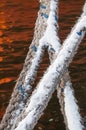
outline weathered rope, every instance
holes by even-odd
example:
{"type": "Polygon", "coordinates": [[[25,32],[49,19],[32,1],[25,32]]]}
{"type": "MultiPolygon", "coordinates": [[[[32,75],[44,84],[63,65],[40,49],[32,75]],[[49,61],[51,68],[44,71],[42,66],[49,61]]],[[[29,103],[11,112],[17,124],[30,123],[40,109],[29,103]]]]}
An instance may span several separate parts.
{"type": "MultiPolygon", "coordinates": [[[[33,75],[28,76],[29,71],[28,70],[29,67],[28,66],[29,62],[27,62],[27,66],[24,67],[27,68],[25,72],[27,72],[27,74],[23,76],[25,77],[21,78],[22,81],[24,81],[23,86],[21,85],[17,86],[19,87],[17,88],[19,93],[21,93],[20,96],[21,97],[20,100],[22,98],[23,101],[27,101],[27,100],[29,97],[27,99],[27,95],[23,95],[25,94],[29,93],[27,92],[31,90],[30,86],[28,86],[30,84],[29,78],[31,78],[29,77],[33,75]],[[27,86],[27,90],[26,87],[24,90],[24,86],[25,88],[27,85],[28,87],[27,86]],[[24,91],[26,90],[26,92],[24,91]]],[[[35,44],[34,43],[31,47],[32,50],[35,50],[33,52],[37,53],[38,51],[39,50],[40,50],[40,54],[39,59],[41,60],[41,57],[40,57],[42,54],[42,53],[45,43],[46,40],[43,40],[42,38],[41,43],[43,42],[44,45],[42,47],[42,43],[37,49],[37,45],[35,44]]],[[[4,122],[2,126],[1,125],[1,129],[7,130],[11,129],[12,126],[10,125],[6,127],[6,125],[3,125],[8,122],[4,122]]],[[[85,30],[79,30],[81,31],[77,31],[77,35],[81,37],[83,35],[83,31],[85,30]]],[[[43,17],[45,19],[49,18],[47,17],[49,16],[45,13],[47,12],[43,13],[42,13],[40,18],[43,17]]],[[[24,130],[26,130],[28,125],[26,121],[25,124],[22,124],[22,127],[26,129],[24,130]]],[[[20,113],[22,109],[23,111],[24,105],[22,105],[22,102],[17,110],[19,110],[21,107],[20,113]]],[[[50,44],[49,49],[54,52],[55,50],[52,46],[54,45],[50,44]]],[[[34,57],[31,58],[30,56],[30,59],[32,59],[31,62],[32,64],[32,60],[34,63],[34,57]]],[[[44,4],[43,6],[40,7],[44,10],[45,8],[44,4]]],[[[11,124],[13,123],[16,124],[12,121],[15,120],[15,119],[12,120],[11,118],[11,120],[12,122],[8,124],[11,124]]],[[[15,114],[17,115],[15,116],[19,115],[19,111],[15,111],[18,112],[15,114]]],[[[57,22],[58,19],[55,15],[55,19],[57,22]]],[[[37,107],[43,110],[45,108],[41,108],[40,106],[37,107]]],[[[27,113],[25,111],[25,115],[22,115],[25,117],[27,113]]],[[[31,125],[29,130],[33,128],[33,125],[32,127],[31,125]]],[[[14,116],[16,115],[12,115],[12,117],[18,118],[14,116]]],[[[35,68],[33,73],[34,75],[35,73],[35,68]]],[[[60,72],[57,70],[58,72],[58,76],[60,72]]],[[[29,55],[32,54],[34,53],[29,53],[29,55]]],[[[27,60],[28,58],[27,59],[26,57],[26,61],[29,61],[27,60]]],[[[53,57],[52,60],[51,58],[50,58],[52,62],[53,57]]],[[[38,67],[38,65],[36,66],[34,67],[38,67]]],[[[24,72],[22,74],[26,74],[24,72]]],[[[40,114],[41,115],[40,113],[38,116],[38,118],[40,114]]],[[[35,79],[31,80],[34,81],[34,80],[35,79]]],[[[18,94],[17,92],[16,96],[18,94]]],[[[15,100],[14,104],[16,102],[15,100]]],[[[51,94],[50,97],[52,94],[51,92],[51,94]]],[[[38,63],[39,64],[39,60],[38,63]]],[[[23,102],[25,103],[27,102],[23,102]]],[[[13,127],[12,129],[14,129],[13,127]]],[[[18,129],[20,130],[20,128],[18,129]]],[[[37,32],[36,33],[37,35],[37,32]]],[[[32,86],[32,83],[31,84],[32,86]]],[[[27,104],[28,106],[28,103],[27,104]]],[[[12,109],[12,106],[11,107],[12,109]]]]}
{"type": "MultiPolygon", "coordinates": [[[[73,90],[70,78],[67,70],[67,73],[65,70],[65,73],[62,78],[60,82],[60,87],[57,86],[58,95],[57,93],[57,95],[59,99],[59,104],[60,102],[61,109],[64,119],[66,125],[66,129],[72,130],[71,125],[71,124],[73,125],[74,129],[75,130],[77,127],[78,124],[81,128],[82,129],[83,127],[81,123],[81,119],[82,121],[80,114],[79,115],[79,110],[77,104],[76,105],[76,100],[73,94],[73,90]],[[69,104],[68,102],[66,102],[67,97],[68,99],[67,94],[69,95],[71,99],[68,100],[70,100],[69,104]],[[69,111],[71,113],[74,115],[72,117],[70,113],[70,117],[69,115],[69,111]],[[71,121],[69,120],[71,117],[72,119],[71,121]],[[75,122],[74,125],[73,124],[73,122],[75,122]],[[71,106],[74,105],[73,107],[71,106]]],[[[60,46],[58,46],[58,49],[57,53],[55,48],[49,49],[49,56],[51,63],[54,61],[60,49],[60,46]]],[[[82,35],[82,31],[76,33],[80,36],[82,35]]],[[[57,43],[60,41],[58,37],[58,41],[57,43]]]]}
{"type": "Polygon", "coordinates": [[[25,61],[22,72],[21,72],[16,84],[15,89],[14,87],[14,91],[11,97],[11,99],[8,106],[5,114],[1,122],[0,126],[0,130],[10,130],[13,124],[15,124],[17,118],[19,114],[20,114],[24,107],[27,101],[27,100],[31,94],[32,86],[35,79],[36,72],[39,64],[41,60],[41,58],[43,54],[44,47],[42,45],[41,48],[40,52],[41,54],[39,57],[40,60],[38,61],[38,65],[36,65],[33,71],[33,74],[31,75],[27,78],[28,73],[31,74],[28,72],[31,72],[31,68],[33,65],[33,60],[35,56],[36,58],[36,53],[39,46],[39,42],[41,38],[44,34],[44,32],[46,28],[47,24],[46,26],[46,21],[47,19],[43,16],[42,15],[42,14],[46,14],[49,15],[49,11],[50,1],[48,0],[47,2],[44,0],[42,0],[41,3],[41,4],[45,4],[43,5],[47,6],[46,10],[45,10],[40,7],[40,9],[38,13],[38,17],[36,21],[36,24],[34,33],[34,37],[29,49],[29,51],[25,60],[25,61]],[[41,19],[41,23],[40,25],[40,21],[41,19]],[[44,26],[41,26],[42,25],[44,26]]]}
{"type": "MultiPolygon", "coordinates": [[[[74,27],[71,33],[68,37],[58,55],[58,56],[51,66],[48,69],[46,73],[41,80],[36,89],[33,93],[29,101],[28,102],[26,107],[24,111],[25,117],[18,125],[18,127],[14,130],[18,130],[22,128],[24,130],[26,130],[28,128],[29,130],[33,129],[38,120],[42,114],[43,111],[46,107],[51,97],[53,92],[55,91],[57,83],[58,85],[60,80],[60,79],[64,73],[65,70],[68,66],[71,61],[71,60],[76,52],[77,48],[84,36],[86,30],[83,29],[86,27],[86,19],[85,12],[80,18],[77,23],[74,27]],[[82,32],[80,36],[79,32],[82,32]]],[[[82,128],[82,126],[78,126],[80,125],[77,126],[78,130],[81,130],[82,128]]]]}

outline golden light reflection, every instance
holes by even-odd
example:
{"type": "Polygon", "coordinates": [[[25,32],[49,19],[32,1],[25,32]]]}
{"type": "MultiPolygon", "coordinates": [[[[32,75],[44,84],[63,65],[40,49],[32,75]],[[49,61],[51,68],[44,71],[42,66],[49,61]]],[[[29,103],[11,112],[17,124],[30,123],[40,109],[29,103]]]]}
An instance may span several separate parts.
{"type": "Polygon", "coordinates": [[[3,34],[2,30],[1,32],[0,30],[0,36],[4,35],[3,34]]]}
{"type": "Polygon", "coordinates": [[[3,60],[2,56],[1,58],[0,56],[0,62],[4,61],[3,60]]]}
{"type": "Polygon", "coordinates": [[[2,47],[0,47],[0,52],[3,52],[4,51],[2,47]]]}
{"type": "Polygon", "coordinates": [[[4,12],[0,12],[0,14],[4,14],[4,12]]]}
{"type": "Polygon", "coordinates": [[[3,2],[2,2],[0,3],[0,7],[2,7],[6,4],[3,2]]]}
{"type": "Polygon", "coordinates": [[[7,83],[11,82],[14,78],[7,77],[7,78],[0,79],[0,84],[7,83]]]}
{"type": "Polygon", "coordinates": [[[12,43],[13,40],[8,37],[4,37],[3,40],[9,43],[12,43]]]}
{"type": "Polygon", "coordinates": [[[13,43],[11,42],[14,41],[7,36],[4,36],[4,35],[6,31],[7,28],[8,30],[8,26],[6,24],[6,17],[5,19],[6,15],[4,12],[0,12],[0,44],[4,44],[5,42],[9,43],[13,43]]]}
{"type": "Polygon", "coordinates": [[[0,44],[3,44],[3,40],[4,39],[0,38],[0,44]]]}
{"type": "Polygon", "coordinates": [[[0,44],[4,44],[5,42],[10,43],[12,43],[14,41],[8,37],[2,37],[4,38],[0,38],[0,44]]]}
{"type": "Polygon", "coordinates": [[[0,31],[2,29],[6,29],[7,27],[5,23],[6,23],[5,17],[5,13],[4,12],[0,12],[0,31]]]}

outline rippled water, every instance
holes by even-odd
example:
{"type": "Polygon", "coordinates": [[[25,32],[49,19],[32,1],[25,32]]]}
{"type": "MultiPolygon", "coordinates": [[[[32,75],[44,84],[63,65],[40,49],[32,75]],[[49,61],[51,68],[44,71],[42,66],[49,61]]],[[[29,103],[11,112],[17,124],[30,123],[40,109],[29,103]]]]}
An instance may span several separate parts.
{"type": "MultiPolygon", "coordinates": [[[[35,21],[37,17],[38,5],[38,4],[37,0],[21,0],[1,0],[0,7],[0,119],[1,119],[4,113],[9,101],[10,97],[11,94],[16,81],[21,70],[24,62],[24,60],[28,51],[28,48],[30,44],[33,37],[34,27],[35,21]]],[[[74,59],[69,69],[70,69],[71,80],[72,80],[74,91],[75,89],[75,95],[78,101],[79,106],[82,117],[86,116],[86,64],[86,37],[81,44],[77,54],[74,59]]],[[[61,0],[59,4],[59,35],[61,39],[62,43],[67,36],[75,22],[80,15],[81,13],[81,9],[84,2],[84,0],[77,0],[79,1],[71,0],[73,1],[67,0],[61,0]]],[[[65,130],[65,127],[63,122],[63,118],[60,111],[60,107],[58,101],[56,97],[56,93],[55,93],[50,103],[43,116],[39,121],[39,122],[35,128],[35,130],[41,129],[45,130],[65,130]]],[[[39,73],[38,77],[40,78],[43,70],[48,66],[49,62],[48,58],[45,58],[42,63],[42,66],[39,73]]]]}

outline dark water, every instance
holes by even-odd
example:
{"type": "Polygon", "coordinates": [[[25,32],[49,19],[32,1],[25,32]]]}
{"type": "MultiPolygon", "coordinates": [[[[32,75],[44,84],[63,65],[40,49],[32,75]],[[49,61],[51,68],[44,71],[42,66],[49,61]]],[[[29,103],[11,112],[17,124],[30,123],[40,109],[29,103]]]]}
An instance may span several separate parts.
{"type": "MultiPolygon", "coordinates": [[[[33,37],[34,27],[35,21],[37,17],[38,5],[38,4],[37,0],[0,0],[0,121],[2,117],[9,102],[10,96],[11,94],[17,78],[22,68],[24,61],[25,58],[28,51],[28,48],[30,44],[33,37]]],[[[74,59],[69,69],[70,69],[71,80],[72,80],[74,91],[75,89],[75,95],[78,101],[79,106],[82,117],[86,117],[86,37],[81,44],[77,54],[74,59]]],[[[81,9],[84,2],[84,0],[77,0],[79,1],[71,0],[73,1],[67,0],[61,0],[59,4],[59,28],[60,26],[59,35],[62,42],[67,36],[75,22],[80,15],[81,13],[81,9]]],[[[60,107],[58,101],[56,97],[56,93],[55,93],[48,107],[45,111],[45,113],[35,128],[35,130],[61,130],[65,130],[65,127],[63,122],[63,118],[60,111],[60,107]]],[[[45,69],[47,65],[48,67],[49,62],[48,58],[45,58],[42,63],[42,67],[40,70],[38,77],[40,78],[43,70],[44,67],[45,69]]]]}

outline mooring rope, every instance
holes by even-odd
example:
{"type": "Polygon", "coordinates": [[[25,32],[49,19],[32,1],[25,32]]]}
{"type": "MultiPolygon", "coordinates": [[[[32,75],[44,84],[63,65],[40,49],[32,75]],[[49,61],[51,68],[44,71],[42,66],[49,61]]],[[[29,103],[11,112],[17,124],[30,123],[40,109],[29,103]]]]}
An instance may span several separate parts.
{"type": "MultiPolygon", "coordinates": [[[[38,120],[43,113],[43,111],[46,107],[51,97],[53,92],[55,91],[57,83],[58,85],[60,80],[60,79],[64,73],[66,68],[67,68],[77,50],[80,43],[83,38],[86,31],[85,29],[86,27],[86,20],[85,11],[78,21],[72,30],[70,34],[66,40],[65,40],[64,44],[59,53],[56,59],[51,66],[50,66],[45,74],[38,85],[37,86],[36,90],[33,93],[29,101],[28,102],[26,107],[24,111],[25,117],[20,123],[19,121],[18,127],[14,130],[20,130],[22,127],[22,130],[26,130],[27,127],[30,130],[32,130],[36,124],[38,120]]],[[[79,124],[75,127],[79,130],[82,130],[82,126],[79,121],[79,124]]],[[[75,128],[73,126],[71,130],[75,130],[75,128]]],[[[69,126],[70,128],[70,125],[69,126]]]]}
{"type": "MultiPolygon", "coordinates": [[[[25,130],[27,129],[32,130],[40,117],[41,116],[43,111],[46,107],[51,97],[53,92],[55,91],[57,84],[59,85],[60,78],[64,73],[64,72],[68,66],[71,59],[76,51],[78,46],[84,35],[86,26],[86,9],[84,5],[84,12],[80,19],[65,42],[59,54],[58,53],[58,51],[61,45],[60,44],[59,39],[56,35],[56,26],[58,19],[57,15],[56,14],[56,8],[57,8],[56,4],[57,0],[51,0],[51,7],[50,5],[50,1],[45,2],[44,0],[41,0],[40,6],[40,10],[38,14],[38,18],[36,22],[34,37],[34,38],[30,47],[30,50],[25,61],[25,63],[22,71],[18,80],[11,99],[5,115],[1,123],[0,130],[14,130],[16,127],[16,130],[21,130],[19,129],[25,130]],[[32,85],[34,81],[37,70],[46,46],[49,46],[50,61],[54,63],[49,67],[49,68],[43,78],[37,86],[36,90],[33,92],[32,96],[29,101],[30,94],[31,96],[32,85]],[[40,33],[41,28],[39,19],[43,20],[42,21],[43,26],[44,26],[41,32],[40,33]],[[52,30],[55,29],[53,34],[55,41],[54,39],[53,41],[51,37],[48,36],[52,36],[52,30]],[[69,46],[68,41],[70,44],[71,40],[73,45],[69,46]],[[47,19],[51,19],[54,18],[54,20],[48,20],[48,22],[47,23],[47,19]],[[39,34],[37,30],[37,26],[38,26],[39,32],[39,34]],[[47,27],[49,28],[47,29],[46,30],[47,25],[51,25],[47,27]],[[17,96],[17,97],[14,101],[15,96],[17,96]],[[56,45],[56,44],[58,40],[58,45],[56,45]],[[48,79],[49,83],[46,83],[48,79]],[[51,32],[50,35],[47,33],[51,32]],[[56,59],[57,53],[58,57],[56,59]],[[50,76],[51,74],[51,79],[49,78],[50,76]],[[50,6],[51,8],[51,13],[50,10],[50,6]],[[9,111],[10,112],[12,113],[10,115],[9,111]],[[72,55],[72,51],[74,52],[72,55]],[[64,57],[62,56],[64,53],[64,57]],[[36,62],[36,64],[33,63],[36,62]],[[16,117],[19,116],[18,118],[16,117]]],[[[68,88],[68,85],[72,86],[71,85],[66,83],[66,85],[65,89],[61,87],[61,91],[60,94],[64,92],[65,98],[61,100],[64,100],[65,104],[67,104],[66,99],[66,94],[68,91],[70,92],[68,88]]],[[[77,127],[75,126],[77,130],[82,130],[82,127],[79,123],[77,127]]],[[[68,127],[70,130],[76,130],[72,128],[71,129],[71,124],[70,124],[68,119],[67,118],[68,124],[69,122],[68,127]]],[[[80,116],[78,116],[78,119],[80,119],[80,116]]],[[[65,110],[66,112],[66,108],[65,106],[65,110]]]]}
{"type": "Polygon", "coordinates": [[[5,113],[0,125],[0,130],[10,130],[13,124],[15,124],[17,118],[20,114],[23,109],[24,108],[28,98],[30,97],[32,90],[32,86],[35,79],[35,77],[37,70],[38,67],[40,62],[41,62],[41,58],[43,54],[44,46],[44,45],[42,46],[41,44],[41,49],[39,45],[41,37],[43,37],[44,33],[45,29],[46,31],[46,25],[47,27],[46,23],[47,19],[45,16],[41,16],[44,14],[49,15],[50,3],[50,1],[48,0],[47,2],[44,0],[42,0],[41,3],[42,4],[43,4],[47,7],[46,10],[42,9],[44,8],[40,6],[40,9],[38,13],[38,17],[36,21],[34,35],[33,40],[30,46],[29,51],[25,60],[24,66],[22,72],[21,72],[16,84],[14,90],[12,94],[11,99],[5,113]],[[34,64],[35,59],[37,59],[36,56],[37,56],[36,53],[38,49],[39,47],[40,49],[40,56],[38,55],[39,58],[38,63],[35,67],[34,64]],[[33,73],[32,74],[32,69],[33,69],[33,73]],[[32,65],[33,66],[34,66],[34,70],[33,68],[32,65]],[[28,74],[29,76],[29,77],[27,76],[28,74]]]}
{"type": "MultiPolygon", "coordinates": [[[[69,74],[67,73],[69,73],[67,69],[66,68],[65,75],[64,73],[59,84],[59,88],[57,84],[57,97],[59,98],[59,102],[61,107],[61,111],[63,115],[65,124],[66,126],[66,130],[73,130],[69,127],[69,123],[68,120],[69,120],[67,115],[66,112],[65,105],[66,107],[65,102],[65,97],[67,97],[65,93],[64,93],[66,89],[66,93],[70,92],[69,93],[69,96],[71,92],[71,95],[72,99],[68,99],[70,100],[68,111],[69,110],[71,109],[71,105],[74,105],[73,109],[72,107],[73,114],[74,112],[73,117],[76,119],[76,116],[78,116],[77,120],[75,123],[75,125],[77,125],[77,121],[79,123],[78,124],[82,127],[81,121],[81,117],[79,111],[78,105],[77,105],[75,97],[74,97],[72,85],[69,74]],[[67,89],[67,85],[68,83],[68,88],[70,89],[67,89]],[[71,91],[68,91],[69,90],[71,91]]],[[[51,50],[50,47],[48,51],[49,53],[49,58],[51,62],[51,64],[53,63],[57,56],[61,47],[59,44],[57,51],[55,47],[54,46],[51,50]]],[[[57,27],[55,26],[58,34],[58,22],[57,18],[58,20],[58,15],[56,15],[57,17],[56,16],[57,20],[56,18],[57,23],[57,27]]],[[[58,40],[56,41],[58,41],[56,44],[59,42],[60,45],[60,40],[58,36],[58,35],[57,33],[58,40]]],[[[72,125],[72,122],[74,122],[74,119],[70,121],[72,125]]],[[[52,26],[52,22],[50,26],[53,28],[52,26]]],[[[50,31],[52,30],[47,30],[50,31]]],[[[52,39],[55,39],[56,40],[55,38],[52,39]]],[[[76,126],[75,127],[76,130],[76,126]]]]}

